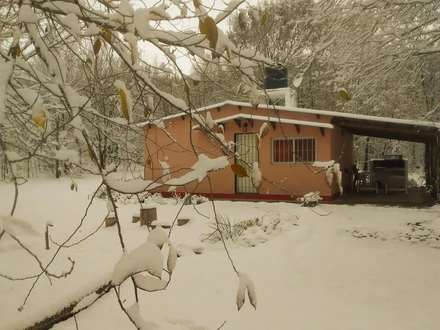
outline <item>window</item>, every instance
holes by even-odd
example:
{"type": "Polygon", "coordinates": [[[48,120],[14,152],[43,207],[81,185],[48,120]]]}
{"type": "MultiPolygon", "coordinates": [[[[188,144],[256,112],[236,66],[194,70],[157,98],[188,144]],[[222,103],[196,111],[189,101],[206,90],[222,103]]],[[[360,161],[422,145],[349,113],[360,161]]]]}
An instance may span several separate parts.
{"type": "Polygon", "coordinates": [[[316,149],[315,138],[289,138],[285,139],[276,139],[272,140],[272,163],[298,163],[302,162],[309,163],[313,163],[315,160],[316,149]]]}

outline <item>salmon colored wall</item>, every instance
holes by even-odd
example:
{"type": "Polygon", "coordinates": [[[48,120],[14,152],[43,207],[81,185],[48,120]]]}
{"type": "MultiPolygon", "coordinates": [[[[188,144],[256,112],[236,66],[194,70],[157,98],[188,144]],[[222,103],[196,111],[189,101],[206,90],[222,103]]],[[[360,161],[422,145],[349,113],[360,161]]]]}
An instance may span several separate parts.
{"type": "MultiPolygon", "coordinates": [[[[312,173],[320,169],[313,168],[310,164],[272,164],[271,147],[271,142],[273,138],[294,137],[315,137],[317,158],[318,161],[327,161],[333,159],[335,152],[330,149],[339,145],[339,133],[334,134],[333,130],[325,129],[323,137],[319,128],[308,126],[301,126],[299,134],[295,126],[290,124],[283,124],[276,122],[275,129],[270,125],[269,133],[260,144],[259,154],[260,168],[263,175],[270,181],[276,183],[279,187],[264,182],[260,190],[260,195],[271,195],[300,196],[312,191],[320,191],[321,195],[329,198],[337,192],[334,187],[330,188],[325,182],[324,173],[312,173]]],[[[162,170],[157,159],[164,161],[167,156],[170,167],[171,177],[175,178],[184,174],[198,160],[191,146],[191,138],[195,149],[199,153],[203,153],[212,158],[223,156],[222,152],[218,150],[218,146],[207,138],[201,130],[191,130],[195,123],[187,116],[170,119],[165,122],[166,130],[170,136],[154,126],[145,127],[147,146],[145,150],[145,160],[150,154],[153,160],[151,168],[145,166],[145,179],[156,179],[162,175],[162,170]]],[[[257,109],[227,105],[218,110],[214,109],[209,110],[213,119],[226,117],[241,113],[263,116],[279,117],[290,119],[326,123],[330,123],[331,117],[312,114],[296,113],[279,110],[278,114],[272,109],[257,109]]],[[[209,175],[214,192],[220,194],[235,194],[235,178],[230,167],[214,172],[209,175]]],[[[206,179],[201,183],[193,183],[177,189],[178,192],[210,193],[210,185],[206,179]]],[[[234,141],[234,134],[242,133],[242,129],[233,121],[225,124],[225,141],[234,141]]],[[[253,128],[247,119],[242,119],[241,123],[248,123],[247,133],[259,131],[263,121],[253,121],[253,128]]],[[[343,139],[348,141],[349,135],[344,133],[343,139]]],[[[229,158],[230,164],[234,163],[234,158],[229,158]]],[[[348,153],[344,153],[344,157],[348,157],[348,153]]],[[[206,111],[200,114],[206,116],[206,111]]]]}

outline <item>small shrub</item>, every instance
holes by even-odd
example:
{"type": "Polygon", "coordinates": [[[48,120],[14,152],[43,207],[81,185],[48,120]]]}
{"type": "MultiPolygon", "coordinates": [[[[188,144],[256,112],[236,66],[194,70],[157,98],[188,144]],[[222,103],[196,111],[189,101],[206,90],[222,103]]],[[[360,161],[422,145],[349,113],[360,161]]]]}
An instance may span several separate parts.
{"type": "Polygon", "coordinates": [[[227,215],[218,213],[216,215],[217,220],[214,218],[208,225],[212,232],[202,235],[202,242],[208,241],[214,243],[220,241],[222,238],[226,240],[230,239],[235,242],[248,228],[261,225],[258,218],[246,219],[248,220],[232,221],[227,215]]]}
{"type": "Polygon", "coordinates": [[[183,197],[183,204],[186,205],[198,205],[203,203],[209,201],[209,199],[205,197],[196,195],[190,195],[188,194],[183,197]]]}
{"type": "MultiPolygon", "coordinates": [[[[148,192],[143,192],[138,194],[138,198],[135,194],[125,194],[114,191],[112,193],[115,202],[125,205],[130,204],[138,204],[139,202],[143,203],[150,198],[151,198],[151,194],[148,192]]],[[[96,195],[96,197],[101,199],[108,200],[106,189],[103,185],[98,191],[96,195]]]]}

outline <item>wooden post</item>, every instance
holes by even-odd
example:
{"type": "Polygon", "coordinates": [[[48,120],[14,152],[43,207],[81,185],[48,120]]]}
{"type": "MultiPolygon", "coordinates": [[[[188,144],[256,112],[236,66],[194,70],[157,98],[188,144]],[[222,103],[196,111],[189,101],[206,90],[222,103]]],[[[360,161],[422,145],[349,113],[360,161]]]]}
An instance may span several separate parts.
{"type": "Polygon", "coordinates": [[[177,220],[177,224],[178,226],[182,226],[186,224],[190,221],[190,218],[188,217],[179,217],[177,220]]]}
{"type": "Polygon", "coordinates": [[[48,226],[46,226],[45,235],[45,240],[46,250],[49,250],[49,237],[48,230],[48,226]]]}
{"type": "Polygon", "coordinates": [[[114,212],[110,212],[106,219],[105,220],[105,225],[106,227],[110,227],[116,224],[116,218],[114,212]]]}
{"type": "Polygon", "coordinates": [[[140,213],[133,213],[132,218],[132,223],[136,223],[140,221],[140,213]]]}
{"type": "Polygon", "coordinates": [[[140,211],[140,226],[146,225],[147,227],[151,227],[151,223],[156,220],[157,220],[157,210],[155,206],[146,205],[142,205],[140,211]]]}
{"type": "Polygon", "coordinates": [[[47,222],[46,224],[45,235],[45,240],[46,250],[49,250],[49,230],[48,228],[53,226],[51,222],[47,222]]]}

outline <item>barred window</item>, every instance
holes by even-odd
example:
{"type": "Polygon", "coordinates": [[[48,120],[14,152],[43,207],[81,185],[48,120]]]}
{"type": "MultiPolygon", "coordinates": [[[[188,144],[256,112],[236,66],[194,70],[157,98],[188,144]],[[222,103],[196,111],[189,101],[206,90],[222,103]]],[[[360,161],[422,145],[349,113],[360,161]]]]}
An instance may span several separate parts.
{"type": "Polygon", "coordinates": [[[272,162],[275,163],[301,163],[299,162],[311,163],[315,162],[316,158],[316,147],[315,138],[289,138],[285,139],[272,139],[272,162]]]}

